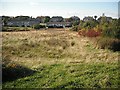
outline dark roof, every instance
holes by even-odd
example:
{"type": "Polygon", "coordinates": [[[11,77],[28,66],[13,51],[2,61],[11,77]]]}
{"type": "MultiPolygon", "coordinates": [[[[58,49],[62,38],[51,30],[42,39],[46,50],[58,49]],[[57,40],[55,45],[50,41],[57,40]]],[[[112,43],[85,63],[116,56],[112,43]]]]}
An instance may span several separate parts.
{"type": "Polygon", "coordinates": [[[61,16],[54,16],[51,18],[64,18],[61,16]]]}
{"type": "Polygon", "coordinates": [[[79,20],[81,19],[77,16],[71,16],[73,17],[69,17],[72,18],[74,20],[79,20]]]}
{"type": "Polygon", "coordinates": [[[84,17],[83,20],[88,19],[93,19],[93,17],[89,16],[88,17],[84,17]]]}
{"type": "MultiPolygon", "coordinates": [[[[108,21],[109,18],[109,20],[113,18],[111,17],[104,16],[104,19],[105,17],[108,21]]],[[[103,16],[101,16],[97,19],[100,20],[103,18],[103,16]]]]}
{"type": "Polygon", "coordinates": [[[49,22],[46,24],[71,24],[71,22],[49,22]]]}

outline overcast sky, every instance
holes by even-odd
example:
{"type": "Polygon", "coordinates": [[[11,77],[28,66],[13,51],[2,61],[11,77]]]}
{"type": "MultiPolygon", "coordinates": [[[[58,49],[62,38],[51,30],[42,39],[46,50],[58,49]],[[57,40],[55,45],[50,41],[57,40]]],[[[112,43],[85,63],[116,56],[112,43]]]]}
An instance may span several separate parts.
{"type": "Polygon", "coordinates": [[[16,16],[21,15],[34,16],[32,17],[41,16],[51,16],[49,17],[56,16],[63,16],[64,18],[73,16],[77,16],[81,18],[81,19],[86,16],[92,16],[97,15],[98,17],[102,15],[102,13],[105,13],[106,16],[111,16],[109,17],[117,18],[118,16],[118,0],[102,0],[98,2],[97,0],[91,0],[91,2],[87,0],[81,0],[83,1],[75,0],[59,0],[59,3],[58,0],[27,0],[0,0],[0,15],[16,16]]]}

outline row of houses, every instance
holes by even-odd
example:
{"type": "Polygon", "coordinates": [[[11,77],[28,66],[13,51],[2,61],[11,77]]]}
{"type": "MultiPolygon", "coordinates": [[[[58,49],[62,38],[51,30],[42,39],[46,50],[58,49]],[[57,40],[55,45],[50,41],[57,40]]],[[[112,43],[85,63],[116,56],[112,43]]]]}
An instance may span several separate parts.
{"type": "Polygon", "coordinates": [[[42,21],[38,18],[34,18],[27,16],[20,16],[14,17],[2,16],[3,25],[6,26],[19,26],[20,27],[25,26],[23,27],[33,26],[34,24],[38,24],[42,21]]]}
{"type": "MultiPolygon", "coordinates": [[[[105,21],[107,22],[111,22],[112,21],[112,17],[109,17],[105,16],[104,12],[103,15],[98,18],[97,21],[100,22],[102,22],[100,21],[104,18],[105,21]]],[[[84,17],[83,20],[84,22],[96,20],[97,16],[94,18],[90,16],[86,16],[88,17],[84,17]]]]}
{"type": "Polygon", "coordinates": [[[7,22],[7,26],[14,26],[25,27],[29,27],[34,25],[35,24],[39,24],[40,22],[41,21],[34,19],[36,20],[26,20],[22,21],[16,20],[12,20],[7,22]]]}
{"type": "Polygon", "coordinates": [[[48,22],[47,25],[47,27],[72,27],[72,22],[48,22]]]}
{"type": "Polygon", "coordinates": [[[72,27],[72,25],[74,22],[80,22],[80,18],[76,16],[70,17],[70,18],[65,19],[62,17],[61,16],[53,16],[50,20],[49,22],[47,22],[47,27],[72,27]],[[69,19],[69,20],[68,19],[69,19]],[[68,21],[67,20],[68,20],[68,21]]]}
{"type": "MultiPolygon", "coordinates": [[[[39,16],[36,18],[29,17],[27,16],[17,16],[16,18],[12,17],[12,18],[7,17],[7,18],[6,22],[3,22],[3,25],[12,26],[17,26],[22,27],[20,26],[28,27],[29,26],[30,27],[36,24],[45,23],[46,26],[49,27],[71,27],[72,26],[74,22],[80,23],[80,18],[76,16],[75,16],[68,18],[64,18],[60,16],[54,16],[51,18],[48,16],[39,16]]],[[[89,17],[84,17],[83,20],[84,22],[96,20],[92,17],[88,16],[89,17]]],[[[104,16],[104,15],[98,18],[99,23],[100,22],[102,18],[103,17],[105,17],[106,21],[111,21],[112,19],[113,18],[109,17],[104,16]]],[[[4,19],[3,17],[2,19],[4,19]]]]}
{"type": "Polygon", "coordinates": [[[22,26],[26,27],[35,25],[36,24],[45,23],[47,27],[71,27],[74,21],[75,23],[75,21],[78,22],[80,21],[80,18],[76,16],[74,16],[67,19],[71,19],[69,21],[65,21],[67,20],[60,16],[54,16],[51,18],[48,16],[40,16],[39,18],[39,16],[36,18],[34,18],[26,16],[16,16],[18,17],[13,18],[15,17],[9,18],[8,16],[6,21],[5,19],[5,23],[4,21],[3,25],[10,26],[17,26],[21,27],[22,26]]]}

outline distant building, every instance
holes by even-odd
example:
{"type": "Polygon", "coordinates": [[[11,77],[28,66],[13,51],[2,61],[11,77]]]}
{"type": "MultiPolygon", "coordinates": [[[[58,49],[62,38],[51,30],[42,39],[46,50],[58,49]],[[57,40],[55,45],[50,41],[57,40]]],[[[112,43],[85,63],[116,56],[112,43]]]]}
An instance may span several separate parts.
{"type": "Polygon", "coordinates": [[[103,21],[101,20],[104,19],[104,21],[109,22],[113,21],[112,20],[112,17],[107,17],[105,16],[103,17],[102,16],[98,18],[98,22],[99,22],[103,21]]]}
{"type": "Polygon", "coordinates": [[[73,17],[70,17],[71,22],[78,21],[76,22],[80,22],[80,18],[76,16],[71,16],[73,17]]]}
{"type": "Polygon", "coordinates": [[[75,22],[80,22],[80,18],[76,16],[75,16],[68,18],[65,19],[61,16],[54,16],[51,18],[48,16],[38,16],[37,18],[33,18],[28,16],[20,16],[12,17],[4,16],[3,22],[4,21],[5,22],[5,26],[16,26],[20,27],[23,26],[21,27],[25,26],[23,27],[33,26],[35,24],[45,24],[45,26],[50,27],[71,27],[74,22],[77,23],[75,22]]]}
{"type": "Polygon", "coordinates": [[[49,22],[50,18],[49,16],[38,16],[37,19],[40,19],[40,23],[44,23],[49,22]]]}
{"type": "Polygon", "coordinates": [[[47,25],[47,27],[71,27],[72,25],[72,23],[70,22],[48,22],[47,25]]]}
{"type": "Polygon", "coordinates": [[[93,17],[89,16],[88,17],[84,17],[83,20],[85,22],[89,21],[93,21],[95,19],[93,17]]]}
{"type": "Polygon", "coordinates": [[[112,17],[109,17],[105,16],[104,12],[101,17],[100,15],[99,19],[98,17],[98,22],[101,22],[103,20],[106,22],[111,22],[113,20],[112,17]]]}
{"type": "Polygon", "coordinates": [[[64,18],[64,22],[70,22],[70,19],[69,21],[70,18],[64,18]]]}
{"type": "Polygon", "coordinates": [[[63,22],[64,20],[64,18],[60,16],[53,16],[50,20],[49,22],[63,22]]]}
{"type": "Polygon", "coordinates": [[[75,22],[80,22],[80,18],[76,16],[70,17],[71,18],[66,18],[64,19],[63,17],[59,16],[53,16],[47,24],[47,27],[72,27],[72,24],[75,22]]]}
{"type": "Polygon", "coordinates": [[[2,26],[3,24],[2,20],[2,16],[0,16],[0,32],[2,30],[2,26]]]}
{"type": "Polygon", "coordinates": [[[57,27],[55,28],[64,27],[71,27],[72,26],[72,22],[66,22],[64,18],[60,16],[53,16],[47,24],[47,27],[57,27]]]}
{"type": "Polygon", "coordinates": [[[25,26],[33,26],[35,24],[39,24],[40,23],[40,19],[35,18],[37,19],[31,18],[27,20],[18,20],[12,19],[14,20],[9,20],[7,23],[8,26],[20,26],[18,27],[25,26]]]}

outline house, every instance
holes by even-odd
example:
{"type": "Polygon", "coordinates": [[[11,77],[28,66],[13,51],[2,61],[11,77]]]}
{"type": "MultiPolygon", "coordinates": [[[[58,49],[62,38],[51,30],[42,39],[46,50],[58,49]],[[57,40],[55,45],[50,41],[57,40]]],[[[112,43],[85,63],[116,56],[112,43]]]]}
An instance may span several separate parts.
{"type": "Polygon", "coordinates": [[[64,22],[70,22],[70,18],[64,18],[64,22]]]}
{"type": "Polygon", "coordinates": [[[72,25],[72,23],[70,22],[48,22],[47,25],[47,27],[58,27],[56,28],[63,27],[61,28],[66,27],[71,27],[72,25]]]}
{"type": "Polygon", "coordinates": [[[0,32],[2,30],[2,26],[3,24],[2,20],[2,16],[0,16],[0,32]]]}
{"type": "Polygon", "coordinates": [[[49,16],[39,16],[35,19],[40,19],[40,23],[44,23],[49,22],[50,18],[49,16]]]}
{"type": "Polygon", "coordinates": [[[93,21],[95,19],[93,17],[89,16],[88,17],[84,17],[83,20],[85,22],[89,21],[93,21]]]}
{"type": "Polygon", "coordinates": [[[71,25],[75,25],[73,26],[78,25],[79,25],[80,21],[80,18],[76,16],[73,16],[71,17],[67,20],[73,24],[71,25]]]}
{"type": "Polygon", "coordinates": [[[64,18],[64,21],[67,22],[76,22],[74,21],[80,22],[80,18],[76,16],[73,16],[69,18],[64,18]]]}
{"type": "Polygon", "coordinates": [[[103,20],[107,22],[111,22],[112,21],[112,17],[109,17],[105,16],[104,12],[101,17],[100,15],[99,19],[98,17],[98,22],[101,22],[103,20]]]}
{"type": "Polygon", "coordinates": [[[63,17],[59,16],[53,16],[49,21],[48,23],[47,21],[47,27],[59,27],[57,28],[62,27],[69,26],[71,24],[64,22],[64,21],[63,17]]]}
{"type": "Polygon", "coordinates": [[[104,18],[104,21],[109,22],[113,21],[112,20],[112,17],[103,16],[105,17],[102,16],[98,18],[98,22],[101,22],[104,18]]]}
{"type": "Polygon", "coordinates": [[[59,16],[53,16],[50,20],[49,22],[63,22],[64,21],[63,17],[59,16]]]}
{"type": "Polygon", "coordinates": [[[73,17],[70,17],[71,22],[77,21],[75,22],[80,22],[80,18],[76,16],[71,16],[73,17]]]}
{"type": "Polygon", "coordinates": [[[18,20],[15,19],[9,20],[7,23],[8,26],[20,26],[18,27],[25,26],[33,26],[35,24],[39,24],[40,23],[40,19],[30,18],[26,20],[20,20],[16,19],[18,20]]]}
{"type": "Polygon", "coordinates": [[[75,22],[80,22],[80,18],[76,16],[70,17],[71,18],[66,18],[64,19],[63,17],[59,16],[53,16],[47,24],[47,27],[72,27],[72,24],[75,22]]]}

